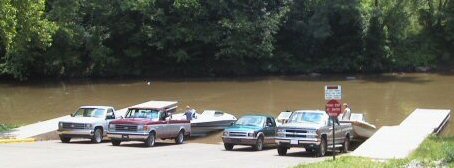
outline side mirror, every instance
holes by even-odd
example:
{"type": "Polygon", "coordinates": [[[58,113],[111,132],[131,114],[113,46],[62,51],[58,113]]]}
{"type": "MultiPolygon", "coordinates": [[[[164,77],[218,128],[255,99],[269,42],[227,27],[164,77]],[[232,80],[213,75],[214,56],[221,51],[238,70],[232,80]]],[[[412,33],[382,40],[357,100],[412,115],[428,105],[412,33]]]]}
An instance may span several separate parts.
{"type": "Polygon", "coordinates": [[[70,116],[73,117],[75,116],[74,113],[71,113],[70,116]]]}

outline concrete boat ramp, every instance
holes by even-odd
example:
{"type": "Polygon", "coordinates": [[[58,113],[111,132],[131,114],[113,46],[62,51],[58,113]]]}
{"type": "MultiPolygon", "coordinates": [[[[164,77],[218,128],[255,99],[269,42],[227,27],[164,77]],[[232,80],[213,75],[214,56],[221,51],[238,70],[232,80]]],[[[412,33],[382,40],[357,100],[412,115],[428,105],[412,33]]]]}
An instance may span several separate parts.
{"type": "Polygon", "coordinates": [[[429,135],[434,133],[436,134],[440,132],[446,124],[450,118],[450,110],[422,109],[417,109],[400,124],[395,126],[382,126],[377,132],[349,155],[372,158],[378,160],[401,159],[406,158],[410,154],[419,147],[419,146],[429,135]]]}

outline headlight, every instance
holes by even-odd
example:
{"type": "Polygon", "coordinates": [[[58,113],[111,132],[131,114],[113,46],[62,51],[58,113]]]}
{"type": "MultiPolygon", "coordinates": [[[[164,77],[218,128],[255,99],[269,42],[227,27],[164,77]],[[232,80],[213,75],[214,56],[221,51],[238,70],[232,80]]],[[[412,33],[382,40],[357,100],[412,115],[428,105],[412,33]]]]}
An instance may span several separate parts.
{"type": "Polygon", "coordinates": [[[224,131],[223,134],[223,136],[229,136],[229,132],[228,131],[224,131]]]}
{"type": "Polygon", "coordinates": [[[110,124],[109,126],[109,130],[115,130],[115,124],[110,124]]]}
{"type": "Polygon", "coordinates": [[[285,129],[278,129],[277,132],[277,136],[284,137],[285,135],[285,129]]]}
{"type": "Polygon", "coordinates": [[[144,130],[144,125],[138,125],[137,128],[138,131],[140,131],[144,130]]]}
{"type": "Polygon", "coordinates": [[[317,134],[316,130],[309,130],[308,129],[307,134],[310,134],[305,137],[309,138],[316,138],[317,134]]]}
{"type": "Polygon", "coordinates": [[[61,128],[63,127],[63,123],[61,122],[60,121],[58,125],[60,129],[61,128]]]}
{"type": "Polygon", "coordinates": [[[308,130],[307,133],[312,134],[316,134],[316,130],[308,130]]]}
{"type": "Polygon", "coordinates": [[[249,132],[248,135],[248,137],[255,137],[255,132],[249,132]]]}
{"type": "Polygon", "coordinates": [[[86,128],[87,129],[91,129],[92,128],[92,124],[85,124],[86,128]]]}

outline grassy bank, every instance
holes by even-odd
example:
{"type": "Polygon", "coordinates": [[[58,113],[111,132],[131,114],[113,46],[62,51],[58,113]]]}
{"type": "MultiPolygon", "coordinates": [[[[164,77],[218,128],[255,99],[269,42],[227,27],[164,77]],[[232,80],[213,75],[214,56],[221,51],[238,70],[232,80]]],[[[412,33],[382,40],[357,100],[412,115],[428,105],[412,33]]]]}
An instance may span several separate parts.
{"type": "Polygon", "coordinates": [[[0,132],[10,131],[9,130],[19,127],[18,126],[18,125],[5,124],[1,124],[0,122],[0,132]]]}
{"type": "Polygon", "coordinates": [[[454,137],[437,137],[433,136],[426,139],[420,146],[412,155],[405,159],[391,160],[387,162],[380,162],[371,160],[371,159],[359,157],[353,157],[347,156],[338,158],[334,161],[328,160],[322,162],[311,164],[299,165],[294,168],[328,168],[333,167],[340,168],[363,167],[377,167],[375,168],[401,167],[454,167],[454,137]]]}

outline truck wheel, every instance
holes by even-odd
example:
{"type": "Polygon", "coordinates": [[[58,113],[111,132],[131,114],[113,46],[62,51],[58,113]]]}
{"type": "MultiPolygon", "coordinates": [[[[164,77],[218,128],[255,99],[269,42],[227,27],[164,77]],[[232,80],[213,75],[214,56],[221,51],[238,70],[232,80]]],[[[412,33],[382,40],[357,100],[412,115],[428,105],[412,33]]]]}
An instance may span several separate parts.
{"type": "Polygon", "coordinates": [[[94,132],[94,134],[91,141],[94,143],[101,143],[103,138],[102,134],[102,130],[100,128],[96,128],[94,132]]]}
{"type": "Polygon", "coordinates": [[[263,138],[261,135],[257,140],[256,145],[252,147],[254,147],[254,150],[259,151],[261,151],[263,148],[263,138]]]}
{"type": "Polygon", "coordinates": [[[146,141],[145,142],[145,146],[148,147],[153,147],[155,144],[155,135],[154,133],[150,133],[146,141]]]}
{"type": "Polygon", "coordinates": [[[350,140],[348,136],[346,136],[343,144],[342,145],[342,152],[344,153],[348,153],[350,144],[350,140]]]}
{"type": "Polygon", "coordinates": [[[121,144],[121,140],[118,140],[112,139],[111,142],[113,146],[119,146],[121,144]]]}
{"type": "Polygon", "coordinates": [[[316,156],[318,157],[322,157],[326,154],[327,144],[327,143],[325,138],[321,138],[321,142],[319,146],[317,147],[316,152],[316,156]]]}
{"type": "Polygon", "coordinates": [[[175,139],[175,143],[178,144],[182,144],[184,141],[184,132],[182,129],[178,134],[176,138],[175,139]]]}
{"type": "Polygon", "coordinates": [[[232,144],[224,143],[224,146],[227,151],[231,151],[233,149],[234,145],[232,144]]]}
{"type": "Polygon", "coordinates": [[[69,143],[71,139],[72,138],[60,136],[60,139],[62,143],[69,143]]]}
{"type": "Polygon", "coordinates": [[[281,156],[285,156],[287,153],[288,148],[287,147],[279,146],[278,146],[277,150],[279,155],[281,156]]]}

